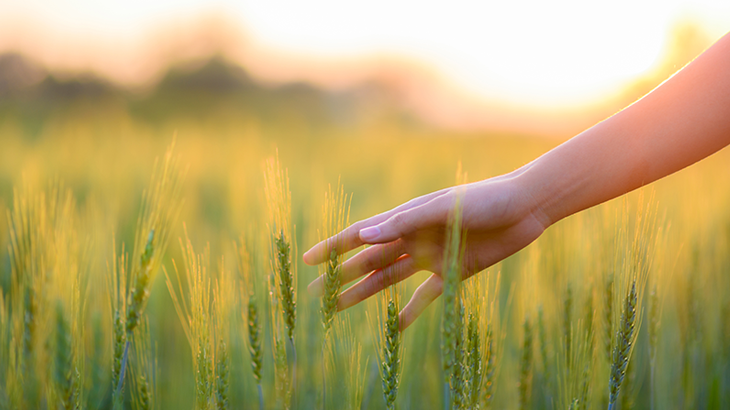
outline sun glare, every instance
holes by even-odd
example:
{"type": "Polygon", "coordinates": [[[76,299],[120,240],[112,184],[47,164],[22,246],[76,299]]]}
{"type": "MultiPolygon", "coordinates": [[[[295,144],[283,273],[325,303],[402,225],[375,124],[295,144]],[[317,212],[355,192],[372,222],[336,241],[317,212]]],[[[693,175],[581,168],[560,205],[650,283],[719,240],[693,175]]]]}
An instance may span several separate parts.
{"type": "Polygon", "coordinates": [[[373,0],[357,3],[328,0],[297,2],[285,0],[255,1],[220,0],[211,4],[200,0],[147,2],[136,0],[122,3],[79,0],[60,2],[30,1],[0,5],[0,52],[25,46],[38,48],[41,58],[63,66],[84,65],[107,71],[107,75],[125,80],[150,65],[143,60],[156,52],[148,49],[135,55],[135,48],[150,48],[149,33],[208,12],[221,14],[238,26],[245,37],[242,43],[274,55],[289,55],[288,61],[299,59],[302,64],[291,64],[255,73],[264,80],[270,72],[280,77],[317,81],[311,74],[311,67],[341,61],[400,59],[427,67],[460,93],[478,99],[535,107],[581,106],[605,98],[627,83],[655,67],[659,58],[666,53],[667,36],[673,26],[690,12],[697,21],[709,23],[712,39],[717,39],[729,22],[730,6],[714,1],[642,1],[617,0],[610,3],[561,0],[548,2],[520,1],[481,2],[458,0],[451,2],[373,0]],[[26,29],[34,35],[12,44],[7,27],[22,27],[21,17],[41,30],[26,29]],[[123,67],[124,61],[134,61],[130,67],[123,67]]]}
{"type": "Polygon", "coordinates": [[[374,0],[359,8],[333,0],[316,0],[304,3],[273,0],[265,2],[243,2],[238,9],[240,17],[260,42],[283,52],[296,52],[325,57],[388,53],[414,59],[437,69],[449,82],[467,93],[484,98],[529,105],[576,105],[605,96],[654,67],[664,51],[666,38],[673,25],[682,18],[687,5],[677,1],[653,1],[637,2],[623,0],[607,3],[564,0],[545,2],[490,2],[456,1],[449,4],[417,1],[390,2],[383,0],[374,0]]]}

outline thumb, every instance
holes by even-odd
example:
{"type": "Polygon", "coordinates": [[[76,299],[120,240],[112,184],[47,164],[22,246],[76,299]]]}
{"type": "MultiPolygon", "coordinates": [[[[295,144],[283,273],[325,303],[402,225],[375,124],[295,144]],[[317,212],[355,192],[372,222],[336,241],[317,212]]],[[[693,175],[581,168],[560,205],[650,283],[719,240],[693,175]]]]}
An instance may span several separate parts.
{"type": "Polygon", "coordinates": [[[406,235],[411,234],[421,229],[432,226],[440,221],[445,222],[448,211],[444,205],[443,197],[438,197],[424,204],[396,214],[380,224],[364,228],[359,231],[359,237],[365,243],[374,244],[391,242],[406,235]]]}

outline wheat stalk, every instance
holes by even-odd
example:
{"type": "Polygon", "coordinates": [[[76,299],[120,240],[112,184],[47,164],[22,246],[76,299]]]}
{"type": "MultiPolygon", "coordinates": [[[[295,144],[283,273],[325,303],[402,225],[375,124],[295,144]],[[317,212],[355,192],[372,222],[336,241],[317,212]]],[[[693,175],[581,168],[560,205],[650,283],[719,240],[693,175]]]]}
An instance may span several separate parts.
{"type": "Polygon", "coordinates": [[[291,345],[292,359],[291,374],[292,400],[296,403],[297,369],[296,347],[294,338],[295,332],[297,309],[296,293],[297,285],[296,264],[291,262],[297,260],[291,256],[296,254],[296,244],[293,233],[294,227],[291,222],[291,196],[289,185],[288,170],[282,170],[278,157],[278,150],[276,156],[268,159],[264,171],[265,193],[269,215],[269,225],[271,236],[272,269],[275,273],[275,281],[279,297],[279,303],[282,310],[284,323],[286,324],[288,341],[291,345]]]}
{"type": "MultiPolygon", "coordinates": [[[[336,312],[340,294],[341,280],[341,265],[344,260],[344,254],[339,255],[336,249],[338,244],[331,242],[327,248],[331,249],[327,261],[320,268],[320,272],[324,279],[324,291],[321,301],[321,318],[324,332],[322,348],[322,362],[323,408],[326,408],[327,399],[326,366],[326,353],[328,338],[336,312]]],[[[330,185],[326,194],[322,212],[323,216],[323,226],[320,234],[324,239],[333,237],[344,229],[349,223],[350,197],[344,193],[344,188],[338,180],[337,188],[333,191],[330,185]]]]}
{"type": "Polygon", "coordinates": [[[483,373],[482,362],[482,350],[479,326],[479,322],[476,315],[473,313],[469,315],[467,322],[467,348],[468,356],[466,368],[468,374],[465,379],[468,380],[468,397],[466,401],[468,408],[474,408],[478,407],[479,393],[481,389],[483,373]]]}
{"type": "Polygon", "coordinates": [[[452,405],[454,399],[451,395],[451,382],[452,374],[456,365],[456,355],[457,339],[460,335],[457,326],[458,316],[458,304],[459,286],[461,282],[461,267],[463,256],[462,240],[464,235],[461,225],[462,212],[460,198],[457,197],[453,210],[449,216],[448,232],[444,254],[443,281],[443,307],[441,332],[442,352],[442,363],[444,382],[444,408],[448,410],[452,405]]]}
{"type": "Polygon", "coordinates": [[[53,326],[46,320],[52,320],[54,307],[47,293],[49,281],[57,278],[59,270],[69,272],[66,267],[57,263],[56,237],[62,240],[72,239],[73,233],[67,237],[64,224],[73,230],[73,199],[68,191],[63,191],[59,185],[53,185],[48,192],[42,190],[37,192],[27,184],[22,191],[14,190],[13,211],[8,213],[8,222],[10,241],[9,251],[11,274],[11,294],[14,302],[12,311],[17,312],[18,333],[20,353],[17,357],[17,374],[22,394],[18,393],[16,400],[19,405],[30,408],[40,407],[43,393],[43,371],[39,372],[47,359],[46,349],[42,348],[46,330],[53,326]]]}
{"type": "Polygon", "coordinates": [[[624,379],[635,337],[634,337],[636,321],[637,294],[636,285],[636,281],[633,281],[629,292],[626,296],[622,307],[621,318],[619,324],[619,328],[616,334],[616,345],[613,350],[613,354],[610,377],[609,388],[609,410],[613,409],[619,394],[621,385],[624,379]]]}
{"type": "Polygon", "coordinates": [[[589,289],[585,304],[585,311],[584,322],[585,328],[583,340],[585,353],[581,356],[587,356],[587,360],[582,364],[581,382],[579,405],[580,410],[586,410],[589,406],[591,391],[591,383],[592,375],[591,371],[592,365],[592,360],[595,347],[595,339],[593,326],[594,314],[593,304],[594,300],[593,293],[593,288],[589,289]]]}
{"type": "Polygon", "coordinates": [[[482,391],[482,402],[485,409],[490,408],[494,394],[494,387],[496,372],[496,364],[494,344],[494,335],[490,325],[487,328],[485,339],[485,348],[486,356],[484,381],[482,391]]]}
{"type": "Polygon", "coordinates": [[[367,313],[368,321],[373,335],[374,343],[378,357],[378,366],[380,373],[384,399],[388,410],[395,410],[395,403],[401,378],[403,351],[404,346],[400,329],[400,321],[399,317],[401,294],[401,284],[392,284],[386,288],[370,302],[371,306],[367,313]]]}
{"type": "Polygon", "coordinates": [[[451,387],[451,396],[453,400],[453,407],[456,409],[463,409],[466,404],[465,401],[466,390],[465,381],[465,362],[464,329],[465,311],[463,301],[463,297],[459,297],[457,303],[457,311],[455,331],[455,338],[453,358],[454,358],[450,383],[451,387]]]}
{"type": "Polygon", "coordinates": [[[263,330],[260,318],[261,314],[259,305],[258,290],[260,285],[259,268],[255,258],[257,246],[251,235],[247,241],[242,238],[239,245],[234,244],[238,256],[239,270],[242,276],[241,299],[245,307],[242,313],[247,335],[246,339],[248,346],[252,373],[257,385],[259,400],[259,409],[263,410],[264,404],[262,381],[263,356],[262,335],[263,330]],[[251,254],[249,248],[254,250],[251,254]]]}
{"type": "Polygon", "coordinates": [[[178,285],[177,291],[165,270],[166,283],[174,304],[175,309],[191,349],[195,378],[196,408],[200,410],[207,409],[210,403],[214,402],[213,388],[215,375],[214,370],[215,350],[213,338],[213,329],[216,325],[216,317],[211,297],[210,259],[208,246],[201,255],[196,253],[185,229],[186,241],[180,240],[185,269],[185,277],[189,292],[183,292],[181,275],[173,259],[173,266],[178,285]]]}
{"type": "Polygon", "coordinates": [[[141,321],[139,326],[133,337],[134,353],[134,362],[135,366],[131,368],[132,372],[132,393],[134,407],[139,410],[149,410],[155,408],[159,375],[158,371],[157,354],[155,346],[152,343],[149,331],[149,322],[146,318],[141,321]]]}
{"type": "Polygon", "coordinates": [[[566,294],[564,302],[563,323],[563,333],[565,341],[566,355],[566,368],[570,371],[572,363],[571,364],[572,357],[571,353],[573,341],[572,340],[572,333],[571,329],[573,302],[573,286],[571,282],[568,282],[566,288],[566,294]]]}
{"type": "MultiPolygon", "coordinates": [[[[481,288],[485,290],[487,297],[482,299],[482,311],[486,313],[481,316],[481,330],[483,350],[482,359],[484,371],[479,401],[480,408],[490,409],[494,398],[495,383],[496,383],[504,337],[504,333],[501,327],[499,311],[499,299],[496,297],[500,288],[500,280],[501,276],[499,272],[493,276],[491,272],[487,272],[479,277],[482,282],[481,288]],[[491,299],[488,295],[494,295],[491,299]]],[[[507,306],[509,305],[512,298],[512,293],[509,294],[507,306]]]]}
{"type": "MultiPolygon", "coordinates": [[[[465,282],[463,294],[466,301],[466,329],[465,336],[466,342],[465,374],[466,392],[464,402],[466,408],[478,408],[480,404],[480,394],[482,390],[485,375],[484,350],[484,329],[492,320],[490,316],[491,311],[489,307],[490,295],[490,286],[483,286],[482,276],[475,275],[465,282]]],[[[487,271],[484,275],[488,284],[490,275],[487,271]]]]}
{"type": "MultiPolygon", "coordinates": [[[[131,277],[133,285],[127,298],[126,317],[125,322],[126,340],[115,395],[121,397],[128,357],[129,342],[140,321],[148,300],[153,280],[161,264],[162,257],[169,241],[172,228],[178,218],[182,205],[182,182],[184,178],[184,173],[180,168],[177,157],[173,156],[174,146],[174,141],[168,149],[161,164],[156,159],[149,189],[143,194],[142,209],[137,226],[133,260],[138,262],[135,266],[131,277]]],[[[117,407],[120,399],[114,401],[117,407]]]]}
{"type": "MultiPolygon", "coordinates": [[[[340,274],[340,266],[344,259],[344,255],[338,255],[336,250],[337,244],[331,243],[328,247],[331,251],[323,269],[324,283],[324,292],[321,304],[322,322],[326,339],[332,324],[332,320],[337,310],[341,283],[340,274]]],[[[326,193],[323,208],[323,227],[321,232],[323,239],[333,237],[349,225],[349,213],[351,197],[345,194],[343,186],[338,181],[337,188],[333,191],[330,185],[326,193]]]]}
{"type": "Polygon", "coordinates": [[[220,338],[216,352],[217,357],[216,358],[215,377],[216,383],[216,402],[218,410],[224,410],[229,408],[229,359],[228,350],[225,342],[220,338]]]}
{"type": "Polygon", "coordinates": [[[604,337],[605,343],[605,350],[606,358],[610,364],[612,357],[612,355],[613,324],[614,308],[613,310],[614,294],[614,276],[613,272],[609,272],[605,281],[604,296],[604,303],[605,333],[604,337]]]}
{"type": "Polygon", "coordinates": [[[230,313],[235,310],[234,301],[234,292],[236,285],[233,277],[231,273],[226,267],[225,259],[221,258],[219,265],[218,276],[214,282],[213,318],[211,320],[214,325],[214,332],[219,342],[215,345],[214,359],[215,403],[218,410],[228,409],[229,405],[230,371],[230,359],[228,349],[228,343],[230,339],[230,313]]]}
{"type": "Polygon", "coordinates": [[[127,345],[126,333],[123,315],[119,310],[115,310],[114,315],[113,337],[112,372],[113,405],[116,410],[122,408],[122,391],[121,387],[123,383],[122,377],[123,373],[123,366],[125,354],[125,348],[127,345]]]}
{"type": "Polygon", "coordinates": [[[650,371],[650,409],[654,410],[655,406],[655,376],[658,340],[659,314],[659,302],[657,284],[654,283],[649,296],[649,324],[648,328],[649,336],[649,349],[650,371]]]}
{"type": "Polygon", "coordinates": [[[281,168],[277,153],[276,157],[270,158],[267,162],[264,174],[265,180],[265,193],[270,216],[270,226],[272,238],[274,269],[276,273],[276,281],[283,315],[287,328],[287,335],[290,341],[294,341],[294,331],[296,323],[296,277],[295,272],[292,268],[292,245],[293,241],[291,219],[291,202],[289,186],[288,171],[281,168]]]}
{"type": "Polygon", "coordinates": [[[518,385],[519,409],[528,409],[531,389],[532,369],[533,354],[532,352],[533,334],[532,327],[530,323],[529,316],[525,316],[523,324],[523,342],[521,359],[520,364],[519,384],[518,385]]]}
{"type": "Polygon", "coordinates": [[[401,338],[398,321],[398,315],[399,311],[397,301],[391,298],[388,302],[387,313],[387,319],[384,325],[385,331],[385,343],[383,352],[384,358],[382,373],[384,393],[386,404],[389,409],[394,409],[398,386],[400,379],[400,362],[401,338]]]}
{"type": "Polygon", "coordinates": [[[291,390],[286,351],[286,341],[281,337],[275,337],[274,344],[274,351],[275,355],[274,359],[275,371],[275,381],[277,396],[277,406],[288,410],[291,406],[290,402],[291,398],[291,390]]]}
{"type": "Polygon", "coordinates": [[[363,359],[363,347],[354,331],[350,318],[350,314],[345,313],[337,315],[334,325],[335,331],[339,336],[337,341],[341,351],[344,356],[344,360],[339,361],[342,371],[346,373],[346,405],[347,410],[358,410],[362,408],[365,383],[365,373],[368,368],[368,358],[363,359]]]}
{"type": "Polygon", "coordinates": [[[291,408],[292,391],[291,380],[289,374],[289,364],[287,358],[286,342],[288,339],[286,335],[287,331],[283,316],[283,310],[279,306],[279,299],[276,292],[275,275],[271,275],[268,284],[269,289],[268,293],[270,301],[270,309],[272,333],[272,342],[274,361],[275,384],[276,398],[276,408],[282,408],[286,410],[291,408]]]}
{"type": "Polygon", "coordinates": [[[126,332],[131,335],[138,324],[149,297],[150,287],[157,271],[170,238],[170,233],[179,215],[182,205],[182,182],[184,178],[184,174],[179,165],[179,160],[173,155],[174,147],[174,141],[166,153],[161,164],[156,161],[149,188],[144,194],[142,212],[138,222],[133,260],[138,262],[132,274],[133,285],[128,298],[126,325],[126,332]]]}
{"type": "Polygon", "coordinates": [[[56,305],[55,320],[55,346],[53,379],[57,391],[59,407],[63,409],[71,409],[77,398],[78,394],[75,379],[75,374],[72,369],[74,360],[73,356],[70,325],[66,316],[63,303],[59,300],[56,305]]]}

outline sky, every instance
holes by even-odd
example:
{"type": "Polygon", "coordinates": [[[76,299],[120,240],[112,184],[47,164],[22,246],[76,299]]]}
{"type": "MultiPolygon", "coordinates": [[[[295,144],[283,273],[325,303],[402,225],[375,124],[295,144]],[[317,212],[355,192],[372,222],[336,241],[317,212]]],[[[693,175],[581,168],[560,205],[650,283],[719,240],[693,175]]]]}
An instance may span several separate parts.
{"type": "Polygon", "coordinates": [[[447,85],[453,92],[474,100],[494,101],[528,107],[572,107],[591,104],[655,67],[665,50],[669,33],[678,23],[690,20],[701,26],[713,42],[730,29],[730,2],[713,0],[615,0],[602,2],[562,0],[550,1],[481,1],[371,0],[365,1],[319,0],[298,1],[278,0],[155,0],[30,0],[18,1],[0,0],[0,51],[19,50],[47,65],[71,71],[95,71],[123,83],[143,83],[160,74],[168,54],[205,53],[207,42],[223,43],[229,53],[266,81],[304,80],[335,87],[358,81],[364,69],[386,61],[400,61],[419,68],[424,77],[447,85]]]}

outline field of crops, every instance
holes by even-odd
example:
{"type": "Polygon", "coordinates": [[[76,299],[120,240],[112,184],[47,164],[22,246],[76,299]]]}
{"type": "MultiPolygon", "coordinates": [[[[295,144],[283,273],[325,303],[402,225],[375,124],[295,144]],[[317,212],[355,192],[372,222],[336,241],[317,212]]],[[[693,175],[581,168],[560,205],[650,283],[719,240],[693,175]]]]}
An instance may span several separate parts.
{"type": "MultiPolygon", "coordinates": [[[[263,120],[226,113],[185,120],[142,121],[115,107],[77,104],[45,119],[42,125],[5,113],[0,122],[0,386],[0,409],[72,408],[177,409],[444,409],[455,408],[534,409],[730,409],[730,157],[726,151],[640,191],[559,222],[528,248],[464,282],[450,281],[443,295],[401,334],[392,317],[429,273],[423,272],[355,307],[335,314],[336,291],[322,301],[307,293],[306,287],[319,274],[328,273],[328,289],[337,291],[337,257],[319,268],[301,263],[302,252],[346,224],[392,208],[409,199],[454,184],[459,163],[471,182],[511,171],[559,143],[522,135],[449,133],[388,117],[354,126],[312,122],[292,112],[263,120]]],[[[457,259],[458,239],[448,254],[457,259]]]]}

